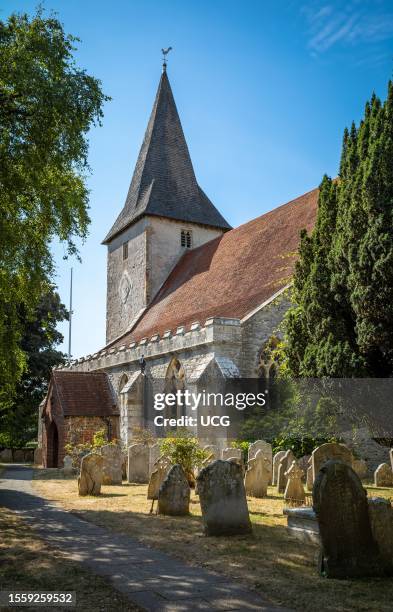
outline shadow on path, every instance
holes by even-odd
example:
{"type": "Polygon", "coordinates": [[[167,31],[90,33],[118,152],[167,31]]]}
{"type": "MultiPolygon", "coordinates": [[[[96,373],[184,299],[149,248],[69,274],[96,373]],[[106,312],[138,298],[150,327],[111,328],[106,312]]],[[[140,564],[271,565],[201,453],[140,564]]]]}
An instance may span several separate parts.
{"type": "Polygon", "coordinates": [[[39,536],[49,544],[61,550],[72,559],[79,561],[96,574],[107,578],[117,590],[125,594],[129,600],[150,611],[159,611],[230,610],[248,611],[252,610],[284,612],[284,608],[275,607],[259,595],[231,582],[229,578],[201,568],[191,567],[158,550],[150,548],[136,540],[113,532],[88,522],[50,503],[33,493],[31,483],[32,469],[21,465],[9,465],[0,477],[0,504],[16,512],[27,521],[39,536]]]}

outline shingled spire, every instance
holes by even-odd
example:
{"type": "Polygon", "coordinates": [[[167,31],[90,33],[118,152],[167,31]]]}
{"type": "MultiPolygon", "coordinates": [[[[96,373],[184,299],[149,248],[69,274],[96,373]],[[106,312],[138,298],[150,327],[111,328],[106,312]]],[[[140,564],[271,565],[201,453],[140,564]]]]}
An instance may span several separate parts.
{"type": "Polygon", "coordinates": [[[224,229],[230,229],[229,225],[198,185],[167,74],[164,68],[160,81],[155,101],[134,172],[124,207],[105,239],[104,244],[108,243],[116,236],[143,215],[152,215],[224,229]]]}

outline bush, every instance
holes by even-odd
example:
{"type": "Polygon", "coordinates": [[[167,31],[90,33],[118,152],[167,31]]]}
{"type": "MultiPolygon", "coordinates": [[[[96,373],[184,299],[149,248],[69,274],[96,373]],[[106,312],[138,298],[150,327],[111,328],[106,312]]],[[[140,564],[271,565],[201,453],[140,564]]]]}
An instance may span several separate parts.
{"type": "Polygon", "coordinates": [[[184,470],[191,486],[195,485],[194,469],[201,467],[203,462],[209,454],[199,446],[198,439],[185,429],[180,431],[171,433],[164,439],[160,443],[160,449],[162,454],[170,460],[172,464],[180,464],[184,470]]]}
{"type": "Polygon", "coordinates": [[[73,467],[79,470],[82,458],[86,455],[92,452],[99,452],[101,447],[108,444],[115,445],[119,442],[115,439],[109,442],[108,441],[107,433],[105,427],[95,432],[91,443],[82,443],[74,445],[70,444],[65,445],[65,449],[66,453],[72,457],[72,463],[73,467]]]}

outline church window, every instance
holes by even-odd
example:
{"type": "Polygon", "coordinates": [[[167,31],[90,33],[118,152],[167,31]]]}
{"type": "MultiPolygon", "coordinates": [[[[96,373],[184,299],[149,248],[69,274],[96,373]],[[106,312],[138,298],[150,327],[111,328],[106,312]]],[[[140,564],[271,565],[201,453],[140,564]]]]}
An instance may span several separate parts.
{"type": "Polygon", "coordinates": [[[124,242],[126,243],[123,243],[123,260],[129,259],[128,258],[128,242],[124,242]]]}
{"type": "Polygon", "coordinates": [[[181,246],[185,248],[191,248],[192,246],[192,232],[189,230],[181,230],[181,246]]]}

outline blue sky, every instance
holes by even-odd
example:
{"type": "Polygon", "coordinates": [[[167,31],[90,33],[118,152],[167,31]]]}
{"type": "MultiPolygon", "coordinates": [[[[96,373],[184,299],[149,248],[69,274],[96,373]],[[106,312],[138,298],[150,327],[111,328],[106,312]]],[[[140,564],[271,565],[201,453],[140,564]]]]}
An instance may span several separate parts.
{"type": "MultiPolygon", "coordinates": [[[[114,99],[106,105],[103,126],[90,132],[90,163],[93,173],[89,176],[91,225],[88,239],[80,248],[82,263],[63,261],[62,245],[54,245],[58,271],[56,281],[62,298],[67,304],[70,266],[74,267],[73,355],[77,357],[95,351],[105,344],[106,248],[100,244],[123,205],[136,159],[153,102],[161,71],[161,47],[170,45],[174,48],[169,57],[168,72],[199,183],[229,222],[235,227],[315,187],[324,173],[335,175],[337,171],[343,128],[361,117],[364,103],[374,91],[383,98],[393,65],[393,2],[380,0],[315,1],[213,0],[121,0],[111,3],[94,0],[46,0],[44,7],[57,11],[66,31],[81,38],[77,55],[78,64],[102,80],[104,91],[114,99]]],[[[13,11],[32,12],[37,3],[27,0],[2,0],[0,18],[4,19],[13,11]]]]}

